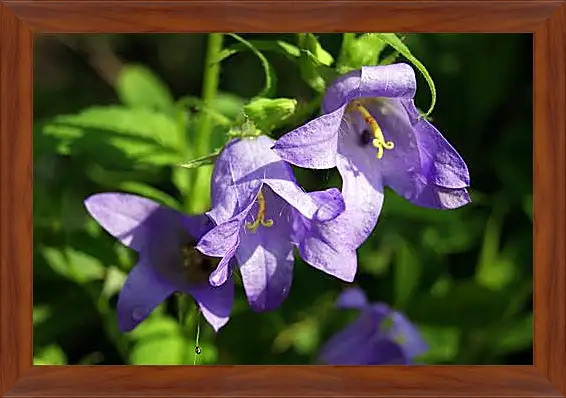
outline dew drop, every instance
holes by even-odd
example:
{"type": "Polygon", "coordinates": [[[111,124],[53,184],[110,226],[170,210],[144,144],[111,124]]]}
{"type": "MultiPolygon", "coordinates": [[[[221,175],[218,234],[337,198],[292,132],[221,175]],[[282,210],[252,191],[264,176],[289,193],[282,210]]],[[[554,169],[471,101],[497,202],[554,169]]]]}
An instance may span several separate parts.
{"type": "Polygon", "coordinates": [[[202,351],[200,347],[198,346],[196,346],[195,349],[195,353],[198,355],[200,355],[202,351]]]}

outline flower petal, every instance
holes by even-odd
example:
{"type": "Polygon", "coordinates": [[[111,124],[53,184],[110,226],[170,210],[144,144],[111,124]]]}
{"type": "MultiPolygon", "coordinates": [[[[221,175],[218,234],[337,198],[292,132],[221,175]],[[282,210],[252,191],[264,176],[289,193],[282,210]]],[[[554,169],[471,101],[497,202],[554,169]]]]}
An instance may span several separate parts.
{"type": "Polygon", "coordinates": [[[208,214],[219,224],[241,212],[255,200],[263,183],[267,184],[273,191],[307,217],[312,218],[318,208],[309,196],[297,184],[290,165],[282,160],[271,148],[275,142],[267,136],[260,136],[253,139],[237,139],[230,142],[225,148],[215,166],[212,185],[213,207],[208,214]]]}
{"type": "Polygon", "coordinates": [[[159,236],[163,242],[167,242],[169,237],[178,235],[179,229],[183,227],[185,219],[182,214],[172,209],[167,208],[153,201],[140,196],[122,193],[103,193],[93,195],[87,198],[84,203],[87,210],[91,215],[105,230],[118,239],[125,245],[139,252],[151,242],[155,236],[159,236]]]}
{"type": "Polygon", "coordinates": [[[466,164],[459,154],[452,146],[442,135],[437,128],[424,118],[420,116],[416,108],[413,100],[403,100],[401,102],[410,118],[417,140],[423,169],[428,183],[447,188],[464,188],[470,186],[470,178],[468,169],[466,164]]]}
{"type": "Polygon", "coordinates": [[[336,218],[335,214],[342,214],[345,208],[345,204],[337,189],[333,188],[323,191],[309,193],[320,207],[316,220],[309,221],[296,214],[296,219],[294,223],[294,241],[298,246],[301,258],[310,265],[331,275],[348,282],[353,282],[357,268],[357,260],[355,248],[350,247],[336,231],[340,231],[340,225],[332,220],[336,218]],[[318,218],[331,220],[321,222],[318,218]],[[341,203],[337,204],[336,198],[340,198],[341,203]]]}
{"type": "Polygon", "coordinates": [[[193,238],[197,241],[214,227],[215,224],[210,217],[205,214],[199,214],[201,215],[185,216],[184,219],[184,224],[185,228],[193,238]]]}
{"type": "Polygon", "coordinates": [[[410,364],[410,360],[407,356],[400,345],[393,341],[387,340],[379,340],[375,342],[371,350],[372,352],[372,359],[369,365],[405,365],[410,364]]]}
{"type": "Polygon", "coordinates": [[[393,322],[393,326],[391,333],[393,339],[401,339],[401,345],[405,353],[408,358],[413,358],[424,353],[429,347],[422,337],[417,327],[413,324],[402,314],[393,310],[390,316],[393,322]]]}
{"type": "Polygon", "coordinates": [[[247,215],[248,209],[224,223],[217,226],[212,229],[202,237],[196,246],[196,249],[207,256],[218,257],[223,257],[215,270],[210,274],[209,281],[212,286],[219,286],[225,283],[229,277],[231,270],[229,266],[230,261],[233,257],[240,243],[240,232],[242,228],[243,219],[241,219],[242,215],[247,215]]]}
{"type": "Polygon", "coordinates": [[[380,173],[374,169],[376,160],[366,149],[359,146],[348,130],[351,126],[344,124],[339,145],[339,154],[337,158],[337,168],[343,179],[342,193],[346,206],[345,211],[333,220],[325,224],[320,228],[325,230],[324,235],[329,237],[333,234],[332,242],[343,242],[342,245],[353,250],[358,248],[372,232],[377,222],[383,204],[384,194],[380,173]]]}
{"type": "Polygon", "coordinates": [[[411,202],[417,205],[424,207],[438,209],[455,209],[463,206],[471,202],[471,199],[466,188],[458,189],[446,188],[433,185],[427,185],[421,193],[417,197],[412,199],[411,202]]]}
{"type": "Polygon", "coordinates": [[[232,308],[234,299],[234,287],[233,282],[231,279],[217,288],[206,284],[195,286],[191,286],[190,293],[195,299],[199,305],[203,315],[216,332],[228,322],[232,308]]]}
{"type": "Polygon", "coordinates": [[[283,159],[288,162],[297,166],[312,169],[327,169],[335,167],[335,161],[337,149],[338,132],[345,109],[344,105],[329,113],[324,114],[314,119],[281,137],[275,144],[272,149],[283,159]]]}
{"type": "Polygon", "coordinates": [[[332,83],[326,91],[323,100],[323,112],[327,114],[357,98],[413,98],[416,91],[416,79],[414,71],[410,65],[402,63],[377,66],[366,66],[341,76],[332,83]]]}
{"type": "Polygon", "coordinates": [[[349,309],[362,309],[366,307],[368,303],[367,298],[364,292],[361,288],[357,287],[351,287],[343,290],[338,299],[336,305],[338,308],[349,309]]]}
{"type": "MultiPolygon", "coordinates": [[[[292,224],[290,221],[291,209],[286,202],[267,189],[264,193],[266,208],[265,220],[272,219],[274,224],[270,227],[261,226],[254,232],[246,229],[240,236],[241,240],[236,255],[248,301],[252,309],[256,311],[268,311],[277,308],[287,296],[290,289],[294,259],[293,254],[293,245],[291,241],[292,224]]],[[[251,215],[248,222],[253,222],[251,215]]],[[[254,208],[250,214],[255,214],[254,208]]]]}
{"type": "Polygon", "coordinates": [[[132,330],[150,314],[155,308],[175,291],[175,287],[165,281],[156,274],[151,264],[142,257],[137,265],[131,270],[119,295],[117,306],[118,323],[120,328],[123,332],[128,332],[132,330]]]}
{"type": "Polygon", "coordinates": [[[372,340],[376,333],[377,329],[377,324],[372,313],[368,311],[363,311],[355,321],[333,336],[323,347],[319,357],[319,361],[325,364],[334,365],[367,365],[372,363],[374,354],[372,349],[374,345],[372,340]]]}

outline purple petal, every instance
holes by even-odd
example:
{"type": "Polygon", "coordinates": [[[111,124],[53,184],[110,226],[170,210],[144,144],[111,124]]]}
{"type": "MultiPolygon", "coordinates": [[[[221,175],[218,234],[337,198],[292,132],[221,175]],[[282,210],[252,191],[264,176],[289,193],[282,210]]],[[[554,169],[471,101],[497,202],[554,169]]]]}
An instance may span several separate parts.
{"type": "MultiPolygon", "coordinates": [[[[183,215],[175,210],[164,207],[153,201],[136,195],[121,193],[103,193],[93,195],[86,199],[84,203],[87,210],[91,215],[105,230],[118,239],[125,245],[139,252],[149,244],[156,235],[160,235],[165,243],[170,236],[177,236],[179,231],[187,221],[183,215]]],[[[189,225],[194,222],[188,221],[189,225]]]]}
{"type": "Polygon", "coordinates": [[[418,143],[422,167],[425,174],[427,182],[445,188],[464,188],[470,185],[470,180],[468,168],[463,159],[451,145],[431,123],[419,115],[413,100],[403,100],[402,104],[410,118],[418,143]]]}
{"type": "Polygon", "coordinates": [[[346,106],[342,106],[330,113],[325,114],[286,134],[279,139],[272,148],[281,158],[292,164],[302,167],[313,169],[327,169],[335,167],[335,161],[337,149],[338,132],[344,112],[346,106]]]}
{"type": "Polygon", "coordinates": [[[359,146],[358,141],[352,137],[351,126],[345,124],[341,134],[337,167],[343,179],[342,193],[346,206],[346,210],[336,218],[320,227],[321,233],[336,243],[341,242],[346,248],[357,249],[367,238],[373,230],[377,222],[383,204],[384,194],[380,173],[375,170],[376,158],[364,148],[359,146]]]}
{"type": "Polygon", "coordinates": [[[391,315],[391,318],[393,322],[393,327],[391,331],[391,337],[399,342],[399,338],[401,347],[402,345],[403,350],[408,358],[413,358],[424,353],[429,347],[422,337],[417,327],[413,324],[401,313],[393,311],[391,315]]]}
{"type": "Polygon", "coordinates": [[[232,219],[213,228],[200,239],[196,247],[200,252],[208,256],[217,257],[223,257],[235,247],[239,242],[239,236],[242,225],[242,220],[236,219],[232,219]]]}
{"type": "Polygon", "coordinates": [[[438,209],[455,209],[463,206],[471,202],[471,199],[466,188],[458,189],[445,188],[432,185],[427,185],[419,195],[411,200],[412,203],[424,207],[438,209]]]}
{"type": "Polygon", "coordinates": [[[370,311],[363,311],[357,319],[341,331],[336,334],[323,346],[319,359],[322,363],[333,365],[367,365],[372,364],[375,353],[373,351],[374,342],[373,340],[377,332],[378,321],[370,311]]]}
{"type": "MultiPolygon", "coordinates": [[[[466,190],[462,190],[469,182],[469,178],[467,168],[463,161],[451,146],[429,122],[419,116],[412,100],[386,100],[367,106],[378,122],[386,138],[393,141],[395,145],[394,149],[385,153],[382,159],[373,161],[376,171],[382,174],[384,184],[391,187],[396,193],[415,204],[426,207],[448,209],[459,207],[469,203],[469,197],[466,190]]],[[[369,151],[375,150],[369,145],[369,151]]]]}
{"type": "Polygon", "coordinates": [[[207,256],[218,257],[222,258],[216,269],[209,275],[209,281],[212,286],[219,286],[225,283],[229,277],[231,272],[229,264],[235,253],[240,243],[240,232],[242,228],[243,220],[239,219],[241,214],[247,214],[247,210],[234,218],[228,221],[215,227],[202,237],[195,248],[207,256]]]}
{"type": "Polygon", "coordinates": [[[317,205],[318,209],[315,215],[315,221],[324,222],[332,220],[345,211],[345,203],[341,193],[337,188],[331,188],[323,191],[317,191],[309,193],[309,195],[317,205]]]}
{"type": "Polygon", "coordinates": [[[335,225],[332,221],[345,210],[345,204],[339,191],[334,188],[322,191],[308,193],[320,207],[314,220],[309,220],[298,213],[294,213],[292,240],[298,247],[301,258],[310,265],[328,274],[349,282],[353,281],[357,267],[357,259],[355,250],[346,243],[337,239],[335,225]]]}
{"type": "Polygon", "coordinates": [[[305,238],[299,246],[299,253],[302,259],[314,268],[318,269],[330,275],[340,279],[346,282],[352,282],[355,278],[357,270],[357,258],[356,251],[343,248],[337,249],[330,244],[326,242],[323,236],[314,234],[305,238]]]}
{"type": "Polygon", "coordinates": [[[215,226],[214,222],[205,214],[199,214],[201,215],[187,216],[184,217],[184,227],[195,241],[197,241],[208,232],[215,226]]]}
{"type": "Polygon", "coordinates": [[[364,309],[368,304],[366,295],[362,289],[358,287],[352,287],[344,290],[340,295],[337,301],[336,305],[338,308],[349,309],[364,309]]]}
{"type": "MultiPolygon", "coordinates": [[[[381,159],[376,158],[377,150],[371,145],[367,145],[364,150],[368,156],[367,169],[371,169],[375,173],[381,173],[383,184],[389,186],[406,199],[411,200],[417,197],[426,185],[426,177],[423,172],[417,138],[408,114],[399,100],[390,99],[374,102],[366,106],[379,125],[386,140],[392,141],[395,146],[393,150],[387,150],[381,159]]],[[[361,124],[356,127],[357,135],[364,128],[366,124],[361,124]]],[[[352,142],[352,138],[348,137],[347,142],[352,142]]],[[[354,140],[359,138],[355,135],[354,140]]]]}
{"type": "Polygon", "coordinates": [[[276,193],[308,218],[312,218],[317,209],[313,201],[297,184],[289,164],[283,161],[275,152],[270,149],[275,141],[265,136],[261,136],[253,139],[237,139],[230,142],[224,149],[216,163],[212,183],[212,208],[209,214],[217,224],[221,223],[235,216],[254,202],[264,182],[276,193]]]}
{"type": "Polygon", "coordinates": [[[387,340],[377,340],[371,349],[372,353],[372,359],[369,365],[405,365],[410,364],[410,359],[406,355],[401,346],[393,341],[387,340]]]}
{"type": "MultiPolygon", "coordinates": [[[[254,232],[246,229],[241,235],[241,241],[236,254],[246,294],[251,308],[256,311],[268,311],[277,308],[287,296],[290,289],[294,259],[293,254],[293,245],[291,241],[291,223],[289,218],[291,210],[283,200],[267,189],[264,193],[266,208],[265,218],[273,220],[273,224],[270,228],[261,226],[254,232]]],[[[256,212],[255,206],[250,213],[249,222],[253,222],[256,212]]]]}
{"type": "Polygon", "coordinates": [[[195,299],[199,305],[203,315],[216,332],[228,322],[232,308],[234,299],[234,287],[233,282],[231,279],[217,288],[206,284],[195,286],[191,286],[190,293],[195,299]]]}
{"type": "Polygon", "coordinates": [[[416,91],[416,80],[414,70],[407,64],[399,63],[397,64],[378,66],[367,66],[341,76],[329,86],[325,93],[323,101],[323,112],[327,114],[357,98],[413,98],[416,91]]]}
{"type": "Polygon", "coordinates": [[[124,332],[128,332],[132,330],[150,314],[157,306],[171,295],[175,291],[175,287],[165,281],[158,276],[150,264],[142,257],[139,263],[131,270],[119,295],[117,306],[118,321],[120,329],[124,332]]]}

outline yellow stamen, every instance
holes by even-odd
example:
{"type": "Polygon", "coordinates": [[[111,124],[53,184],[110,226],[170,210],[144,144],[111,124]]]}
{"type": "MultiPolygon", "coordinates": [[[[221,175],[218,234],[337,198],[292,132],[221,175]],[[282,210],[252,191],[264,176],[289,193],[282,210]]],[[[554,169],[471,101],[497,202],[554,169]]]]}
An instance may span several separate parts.
{"type": "Polygon", "coordinates": [[[257,197],[258,210],[257,217],[253,223],[247,222],[246,227],[254,233],[255,233],[259,226],[261,225],[267,228],[271,227],[274,223],[272,219],[265,219],[266,213],[266,206],[265,199],[263,195],[262,191],[260,191],[257,197]]]}
{"type": "Polygon", "coordinates": [[[374,117],[370,113],[360,100],[354,100],[352,103],[355,108],[360,114],[363,118],[365,122],[370,128],[373,134],[374,138],[372,141],[372,145],[378,150],[377,155],[376,154],[377,159],[381,159],[384,153],[384,149],[389,150],[394,149],[394,143],[391,141],[386,141],[383,132],[374,117]]]}

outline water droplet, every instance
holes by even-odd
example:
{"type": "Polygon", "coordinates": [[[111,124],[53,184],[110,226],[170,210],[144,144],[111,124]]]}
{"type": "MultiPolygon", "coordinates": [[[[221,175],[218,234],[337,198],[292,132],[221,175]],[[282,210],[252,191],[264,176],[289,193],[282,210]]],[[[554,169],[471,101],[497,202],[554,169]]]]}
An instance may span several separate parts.
{"type": "Polygon", "coordinates": [[[145,308],[141,307],[135,307],[132,312],[132,319],[137,322],[142,320],[144,318],[145,314],[145,308]]]}
{"type": "Polygon", "coordinates": [[[200,355],[202,351],[200,347],[198,346],[196,346],[195,349],[195,353],[198,355],[200,355]]]}

